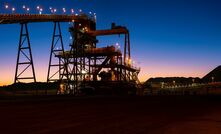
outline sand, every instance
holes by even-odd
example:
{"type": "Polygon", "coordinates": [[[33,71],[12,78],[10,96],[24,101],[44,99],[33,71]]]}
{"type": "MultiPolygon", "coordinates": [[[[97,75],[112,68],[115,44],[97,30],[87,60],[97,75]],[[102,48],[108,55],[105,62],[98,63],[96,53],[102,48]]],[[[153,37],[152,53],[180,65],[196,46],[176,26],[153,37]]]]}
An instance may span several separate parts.
{"type": "Polygon", "coordinates": [[[144,97],[114,96],[75,97],[71,96],[49,96],[45,97],[37,96],[32,97],[0,98],[0,134],[14,133],[19,134],[19,133],[26,134],[74,134],[150,134],[194,134],[217,134],[221,132],[221,96],[148,96],[144,97]]]}

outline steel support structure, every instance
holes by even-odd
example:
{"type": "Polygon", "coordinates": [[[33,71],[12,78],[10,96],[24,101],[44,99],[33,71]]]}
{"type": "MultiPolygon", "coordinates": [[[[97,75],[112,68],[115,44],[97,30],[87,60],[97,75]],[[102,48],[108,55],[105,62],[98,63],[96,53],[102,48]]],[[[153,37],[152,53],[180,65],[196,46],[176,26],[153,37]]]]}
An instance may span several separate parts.
{"type": "Polygon", "coordinates": [[[62,59],[55,58],[55,54],[56,55],[59,53],[64,53],[64,46],[63,42],[61,29],[60,22],[54,22],[54,28],[53,32],[51,48],[50,55],[48,70],[47,78],[47,82],[55,82],[61,79],[62,79],[63,75],[60,74],[65,71],[65,61],[62,59]]]}
{"type": "Polygon", "coordinates": [[[75,23],[69,30],[72,36],[73,42],[72,42],[70,51],[65,52],[56,56],[60,59],[62,59],[67,62],[62,65],[61,63],[60,72],[63,66],[67,66],[65,74],[67,77],[67,79],[61,76],[65,75],[64,74],[60,74],[61,82],[65,85],[67,85],[66,90],[68,90],[66,93],[77,95],[79,94],[79,88],[85,87],[85,84],[91,84],[94,86],[100,81],[104,81],[104,83],[118,83],[119,85],[124,84],[128,84],[128,87],[131,83],[135,83],[138,79],[137,77],[139,70],[132,67],[131,63],[130,44],[130,38],[128,30],[124,27],[116,28],[108,30],[100,30],[93,29],[91,32],[89,27],[83,23],[75,23]],[[123,54],[113,46],[109,46],[101,48],[96,48],[96,36],[107,35],[112,35],[115,34],[124,34],[124,49],[123,54]],[[102,78],[102,72],[105,76],[102,78]],[[85,29],[89,29],[88,33],[85,29]],[[97,79],[100,77],[101,79],[97,79]]]}
{"type": "Polygon", "coordinates": [[[22,23],[20,24],[21,26],[20,35],[18,51],[16,67],[16,69],[14,83],[21,82],[25,80],[36,82],[36,79],[34,67],[32,55],[31,46],[29,35],[27,24],[28,23],[22,23]],[[32,75],[28,77],[23,75],[32,75]]]}
{"type": "Polygon", "coordinates": [[[129,33],[126,33],[125,35],[124,48],[124,64],[125,64],[129,63],[131,59],[130,50],[130,38],[129,33]]]}
{"type": "Polygon", "coordinates": [[[69,75],[70,77],[69,81],[71,81],[71,84],[68,84],[73,88],[70,88],[70,93],[75,95],[78,94],[78,89],[80,85],[86,78],[86,77],[90,77],[90,74],[88,74],[90,69],[89,62],[90,62],[90,58],[86,57],[85,54],[85,46],[88,40],[85,36],[80,33],[80,31],[76,30],[74,31],[73,31],[72,35],[75,35],[71,38],[73,38],[73,43],[71,46],[71,50],[72,58],[71,58],[68,60],[70,64],[69,65],[69,69],[71,69],[69,75]]]}

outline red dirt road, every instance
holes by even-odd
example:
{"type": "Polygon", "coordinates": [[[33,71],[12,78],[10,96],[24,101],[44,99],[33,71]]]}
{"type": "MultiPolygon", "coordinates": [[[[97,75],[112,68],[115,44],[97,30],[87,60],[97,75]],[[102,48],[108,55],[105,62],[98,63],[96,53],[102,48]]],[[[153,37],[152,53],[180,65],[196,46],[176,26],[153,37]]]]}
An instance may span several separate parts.
{"type": "Polygon", "coordinates": [[[15,134],[23,133],[21,134],[69,134],[118,134],[178,134],[221,134],[221,96],[169,96],[135,97],[87,97],[79,98],[58,96],[56,97],[45,97],[5,98],[0,100],[0,134],[6,134],[10,133],[15,134]]]}

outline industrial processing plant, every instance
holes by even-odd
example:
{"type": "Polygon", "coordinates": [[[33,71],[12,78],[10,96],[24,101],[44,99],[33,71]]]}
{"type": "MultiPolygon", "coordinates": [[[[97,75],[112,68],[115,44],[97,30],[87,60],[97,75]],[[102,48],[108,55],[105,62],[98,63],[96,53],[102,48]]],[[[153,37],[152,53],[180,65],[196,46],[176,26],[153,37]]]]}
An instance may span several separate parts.
{"type": "MultiPolygon", "coordinates": [[[[28,23],[53,22],[54,26],[53,36],[52,40],[49,63],[48,69],[47,82],[58,82],[60,85],[57,94],[71,94],[78,95],[80,87],[81,88],[89,87],[94,90],[98,89],[102,90],[102,86],[110,87],[112,89],[123,87],[128,90],[128,89],[137,88],[140,83],[138,79],[138,75],[141,69],[132,65],[130,45],[130,37],[129,30],[125,27],[116,25],[114,22],[109,29],[96,30],[96,15],[87,15],[83,13],[75,15],[39,15],[33,14],[4,14],[0,15],[1,22],[0,24],[10,24],[19,23],[21,28],[15,76],[14,83],[19,83],[25,80],[36,82],[36,78],[29,34],[28,29],[28,23]],[[120,44],[98,48],[96,44],[100,41],[96,39],[99,36],[108,36],[111,35],[124,35],[124,45],[123,52],[118,48],[120,44]],[[62,22],[67,22],[71,23],[69,30],[72,37],[72,41],[70,45],[70,50],[64,50],[64,44],[62,38],[60,23],[62,22]],[[32,71],[31,76],[26,76],[25,73],[29,68],[32,71]]],[[[126,93],[129,91],[123,91],[126,93]]]]}

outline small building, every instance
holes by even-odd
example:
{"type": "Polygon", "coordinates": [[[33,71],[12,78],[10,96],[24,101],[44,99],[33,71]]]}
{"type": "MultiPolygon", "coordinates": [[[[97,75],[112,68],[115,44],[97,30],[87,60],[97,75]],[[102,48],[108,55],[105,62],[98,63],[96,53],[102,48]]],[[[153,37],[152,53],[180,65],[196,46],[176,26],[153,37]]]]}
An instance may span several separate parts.
{"type": "Polygon", "coordinates": [[[206,83],[217,82],[221,82],[221,65],[217,67],[210,72],[202,78],[202,81],[206,83]]]}

